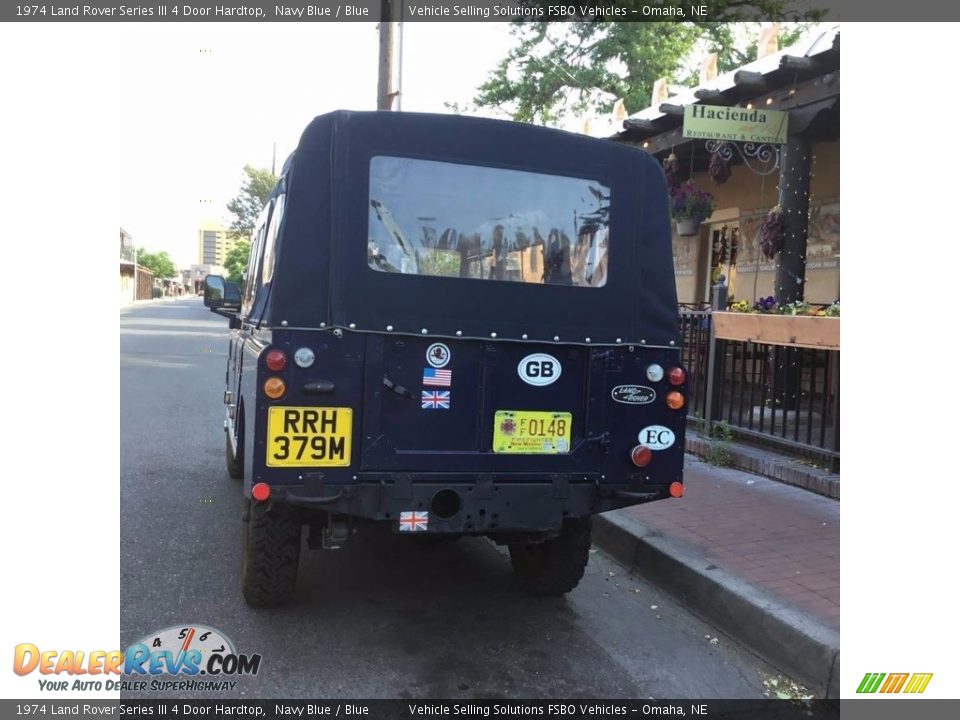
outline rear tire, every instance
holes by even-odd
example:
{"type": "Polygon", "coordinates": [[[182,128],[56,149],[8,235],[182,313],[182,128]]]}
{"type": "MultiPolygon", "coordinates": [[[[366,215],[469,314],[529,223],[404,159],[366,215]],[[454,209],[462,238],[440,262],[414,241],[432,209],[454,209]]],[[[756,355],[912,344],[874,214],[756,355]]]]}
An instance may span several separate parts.
{"type": "MultiPolygon", "coordinates": [[[[226,443],[226,464],[229,476],[234,479],[239,480],[243,478],[243,469],[242,458],[234,454],[229,433],[229,430],[224,432],[226,443]]],[[[242,451],[238,446],[238,450],[242,451]]]]}
{"type": "Polygon", "coordinates": [[[248,605],[256,608],[277,606],[286,603],[293,595],[296,583],[301,545],[301,522],[287,507],[274,505],[268,508],[267,503],[250,502],[243,533],[243,547],[241,580],[243,595],[248,605]]]}
{"type": "Polygon", "coordinates": [[[508,545],[514,574],[521,588],[533,596],[560,596],[574,589],[582,578],[588,561],[591,544],[591,517],[566,520],[558,537],[539,543],[515,543],[508,545]]]}

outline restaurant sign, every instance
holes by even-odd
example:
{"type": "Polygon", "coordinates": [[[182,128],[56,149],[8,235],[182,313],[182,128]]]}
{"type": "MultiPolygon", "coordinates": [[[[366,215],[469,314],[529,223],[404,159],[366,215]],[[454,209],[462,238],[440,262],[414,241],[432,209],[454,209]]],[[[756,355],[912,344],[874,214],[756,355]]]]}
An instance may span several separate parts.
{"type": "Polygon", "coordinates": [[[684,107],[683,137],[710,140],[721,140],[742,142],[785,144],[787,137],[788,112],[755,108],[723,107],[698,104],[691,104],[684,107]]]}

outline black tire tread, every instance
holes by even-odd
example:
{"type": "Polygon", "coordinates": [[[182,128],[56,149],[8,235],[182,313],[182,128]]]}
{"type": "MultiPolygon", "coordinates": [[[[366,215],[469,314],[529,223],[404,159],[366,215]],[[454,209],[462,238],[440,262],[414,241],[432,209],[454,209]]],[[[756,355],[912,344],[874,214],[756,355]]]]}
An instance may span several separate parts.
{"type": "Polygon", "coordinates": [[[235,480],[239,480],[243,478],[243,465],[241,459],[234,455],[228,430],[224,432],[226,443],[226,464],[229,476],[235,480]]]}
{"type": "Polygon", "coordinates": [[[577,587],[584,574],[588,562],[591,543],[591,517],[566,520],[559,536],[547,541],[530,545],[514,544],[509,545],[511,561],[516,579],[522,589],[532,595],[544,597],[563,595],[577,587]]]}
{"type": "Polygon", "coordinates": [[[293,595],[297,577],[301,546],[301,521],[286,508],[275,506],[268,508],[266,503],[250,503],[244,538],[242,578],[242,591],[247,604],[253,607],[274,607],[288,602],[293,595]]]}

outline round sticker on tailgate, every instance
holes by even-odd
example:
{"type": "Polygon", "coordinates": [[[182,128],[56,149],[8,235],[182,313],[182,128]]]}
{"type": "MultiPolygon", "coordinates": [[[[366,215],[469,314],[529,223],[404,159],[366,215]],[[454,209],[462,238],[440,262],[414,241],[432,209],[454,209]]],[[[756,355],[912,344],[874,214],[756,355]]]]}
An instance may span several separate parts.
{"type": "Polygon", "coordinates": [[[559,360],[549,354],[537,353],[524,357],[518,365],[518,375],[525,383],[536,386],[545,386],[551,384],[557,380],[561,374],[562,369],[559,360]]]}
{"type": "Polygon", "coordinates": [[[426,354],[427,361],[433,368],[443,368],[449,363],[451,354],[448,346],[443,343],[433,343],[428,348],[426,354]]]}
{"type": "Polygon", "coordinates": [[[676,438],[674,432],[665,426],[657,425],[645,427],[638,435],[638,441],[643,445],[653,450],[664,450],[670,448],[675,442],[676,438]]]}

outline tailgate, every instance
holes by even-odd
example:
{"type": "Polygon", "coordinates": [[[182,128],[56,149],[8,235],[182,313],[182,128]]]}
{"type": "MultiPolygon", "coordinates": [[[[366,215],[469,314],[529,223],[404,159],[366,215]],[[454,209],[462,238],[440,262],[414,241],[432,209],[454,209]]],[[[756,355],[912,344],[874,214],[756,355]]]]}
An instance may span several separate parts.
{"type": "Polygon", "coordinates": [[[433,472],[515,471],[520,472],[570,472],[582,468],[587,456],[597,451],[582,442],[589,434],[590,349],[470,340],[442,340],[412,337],[367,336],[361,469],[433,472]]]}

